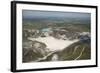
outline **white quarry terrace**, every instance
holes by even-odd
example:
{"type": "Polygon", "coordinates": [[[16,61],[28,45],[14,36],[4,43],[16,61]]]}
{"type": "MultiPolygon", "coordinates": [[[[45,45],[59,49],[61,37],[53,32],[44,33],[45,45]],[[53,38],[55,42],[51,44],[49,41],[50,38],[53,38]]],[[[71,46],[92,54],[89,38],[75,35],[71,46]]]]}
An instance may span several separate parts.
{"type": "Polygon", "coordinates": [[[51,51],[58,51],[62,50],[72,44],[79,41],[78,39],[70,40],[66,39],[68,40],[58,39],[57,39],[51,36],[46,36],[48,37],[42,37],[34,38],[30,37],[28,38],[29,40],[41,42],[46,44],[47,47],[45,48],[47,48],[51,51]]]}

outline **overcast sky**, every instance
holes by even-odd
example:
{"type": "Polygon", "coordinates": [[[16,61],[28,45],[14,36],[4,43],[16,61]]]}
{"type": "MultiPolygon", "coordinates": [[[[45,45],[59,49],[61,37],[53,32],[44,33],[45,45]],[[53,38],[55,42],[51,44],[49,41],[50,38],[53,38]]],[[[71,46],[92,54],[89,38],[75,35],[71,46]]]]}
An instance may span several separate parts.
{"type": "Polygon", "coordinates": [[[48,11],[43,11],[29,10],[23,10],[22,13],[23,18],[37,18],[41,17],[39,18],[46,17],[75,17],[73,18],[77,17],[81,18],[79,17],[84,18],[88,19],[86,18],[90,18],[91,14],[90,16],[90,13],[82,13],[76,12],[78,13],[74,12],[62,12],[48,11]]]}

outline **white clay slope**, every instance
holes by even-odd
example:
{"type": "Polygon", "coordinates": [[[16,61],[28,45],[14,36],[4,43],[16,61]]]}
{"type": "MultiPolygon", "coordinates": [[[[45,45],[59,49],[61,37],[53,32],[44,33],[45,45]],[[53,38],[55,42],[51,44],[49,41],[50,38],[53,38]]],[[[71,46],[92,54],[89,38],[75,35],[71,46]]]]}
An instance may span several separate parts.
{"type": "Polygon", "coordinates": [[[27,38],[30,40],[34,41],[38,41],[46,44],[47,45],[47,49],[48,48],[52,51],[57,51],[62,50],[72,44],[78,41],[78,39],[72,40],[67,40],[57,39],[51,36],[47,36],[49,37],[45,37],[31,38],[27,38]]]}

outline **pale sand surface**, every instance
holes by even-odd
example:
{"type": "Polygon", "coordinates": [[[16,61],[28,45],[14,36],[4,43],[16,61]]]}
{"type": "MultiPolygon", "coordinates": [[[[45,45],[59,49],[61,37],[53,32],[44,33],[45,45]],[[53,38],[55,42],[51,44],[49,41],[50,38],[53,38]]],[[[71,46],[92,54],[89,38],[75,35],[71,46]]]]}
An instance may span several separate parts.
{"type": "Polygon", "coordinates": [[[73,40],[67,40],[57,39],[51,36],[47,36],[49,37],[45,37],[31,38],[31,37],[27,39],[34,41],[38,41],[46,44],[47,45],[47,49],[48,48],[52,51],[57,51],[62,50],[72,44],[80,40],[77,39],[73,40]]]}

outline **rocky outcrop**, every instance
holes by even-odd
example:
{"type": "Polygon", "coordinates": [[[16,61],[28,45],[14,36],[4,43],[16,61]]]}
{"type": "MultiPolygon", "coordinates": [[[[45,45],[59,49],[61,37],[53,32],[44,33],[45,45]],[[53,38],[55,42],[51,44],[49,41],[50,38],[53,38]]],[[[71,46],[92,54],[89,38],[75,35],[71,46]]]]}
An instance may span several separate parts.
{"type": "Polygon", "coordinates": [[[27,42],[23,42],[23,62],[29,62],[39,60],[37,59],[42,58],[48,54],[49,50],[50,49],[47,49],[45,44],[37,41],[25,41],[27,42]]]}

